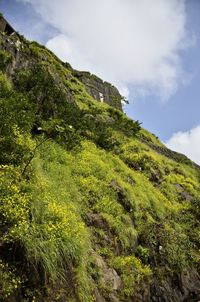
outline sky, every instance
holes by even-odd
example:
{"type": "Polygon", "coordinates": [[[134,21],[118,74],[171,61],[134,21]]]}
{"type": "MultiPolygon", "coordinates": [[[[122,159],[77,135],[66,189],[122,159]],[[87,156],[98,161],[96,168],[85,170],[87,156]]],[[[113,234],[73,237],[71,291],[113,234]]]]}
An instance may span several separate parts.
{"type": "Polygon", "coordinates": [[[200,165],[200,61],[199,57],[200,49],[200,0],[81,0],[0,0],[0,10],[16,30],[31,40],[35,40],[51,49],[64,61],[68,62],[75,68],[81,70],[87,70],[99,76],[117,86],[123,96],[127,97],[130,103],[124,108],[128,116],[141,122],[145,128],[157,135],[166,145],[172,149],[185,154],[200,165]]]}

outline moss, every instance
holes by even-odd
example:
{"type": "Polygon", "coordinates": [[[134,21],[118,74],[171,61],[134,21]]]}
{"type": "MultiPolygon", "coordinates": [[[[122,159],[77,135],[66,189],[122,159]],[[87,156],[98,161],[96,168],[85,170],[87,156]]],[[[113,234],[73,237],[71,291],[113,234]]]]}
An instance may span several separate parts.
{"type": "Polygon", "coordinates": [[[136,256],[130,255],[132,256],[126,256],[122,257],[122,256],[117,257],[116,256],[112,262],[113,267],[118,271],[120,276],[121,276],[123,284],[123,287],[120,294],[122,299],[125,301],[125,300],[130,298],[134,296],[137,287],[139,287],[140,283],[144,278],[147,284],[147,279],[151,276],[151,272],[150,267],[143,265],[142,264],[140,260],[135,257],[136,256]]]}
{"type": "Polygon", "coordinates": [[[8,52],[0,50],[0,69],[1,71],[5,71],[8,65],[8,64],[12,62],[12,57],[8,52]]]}

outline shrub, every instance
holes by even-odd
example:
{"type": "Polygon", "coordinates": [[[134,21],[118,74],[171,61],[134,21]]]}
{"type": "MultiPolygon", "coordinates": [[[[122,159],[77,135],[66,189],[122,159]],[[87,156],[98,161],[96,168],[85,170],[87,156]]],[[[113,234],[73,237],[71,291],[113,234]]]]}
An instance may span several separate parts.
{"type": "Polygon", "coordinates": [[[0,50],[0,69],[1,71],[5,71],[8,65],[8,64],[12,62],[12,57],[8,52],[0,50]]]}
{"type": "Polygon", "coordinates": [[[123,257],[121,256],[113,258],[112,263],[113,266],[121,276],[123,284],[123,288],[121,292],[122,297],[124,298],[128,298],[133,297],[134,293],[142,280],[145,278],[149,278],[151,275],[151,271],[149,267],[150,266],[142,265],[142,264],[140,260],[138,259],[133,255],[129,256],[125,256],[123,257]]]}

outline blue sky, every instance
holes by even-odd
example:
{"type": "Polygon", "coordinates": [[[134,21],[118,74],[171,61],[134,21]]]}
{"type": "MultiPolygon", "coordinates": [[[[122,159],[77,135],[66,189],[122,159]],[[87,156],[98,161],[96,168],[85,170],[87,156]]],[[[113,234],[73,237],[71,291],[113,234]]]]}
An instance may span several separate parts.
{"type": "Polygon", "coordinates": [[[191,77],[188,83],[179,87],[175,94],[171,96],[167,102],[160,102],[160,99],[154,95],[148,97],[142,101],[140,100],[136,101],[133,106],[129,106],[128,112],[132,117],[137,116],[138,119],[144,122],[145,127],[155,133],[164,141],[165,141],[171,137],[172,133],[179,131],[186,131],[200,124],[200,46],[200,0],[190,0],[186,2],[187,22],[186,26],[190,35],[195,34],[195,38],[196,42],[194,46],[190,47],[181,53],[184,69],[191,77]]]}
{"type": "Polygon", "coordinates": [[[41,0],[0,0],[0,9],[16,30],[31,40],[35,40],[46,45],[64,60],[69,62],[76,68],[89,70],[118,86],[124,95],[127,95],[130,103],[126,108],[127,115],[142,122],[144,127],[154,133],[171,148],[187,155],[200,164],[200,61],[199,57],[200,49],[200,0],[185,1],[181,0],[140,0],[137,5],[130,0],[83,0],[59,0],[55,1],[41,0]]]}

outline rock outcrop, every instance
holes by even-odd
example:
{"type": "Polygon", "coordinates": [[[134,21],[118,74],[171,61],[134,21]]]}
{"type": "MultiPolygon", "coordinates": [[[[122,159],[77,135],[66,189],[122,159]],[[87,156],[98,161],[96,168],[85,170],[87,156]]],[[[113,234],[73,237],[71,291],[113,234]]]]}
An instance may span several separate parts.
{"type": "Polygon", "coordinates": [[[3,16],[0,16],[0,31],[3,32],[4,32],[9,35],[13,34],[15,31],[13,28],[7,21],[3,16]]]}
{"type": "MultiPolygon", "coordinates": [[[[63,63],[63,65],[70,69],[74,77],[76,78],[84,84],[89,95],[90,95],[96,100],[100,102],[104,102],[108,104],[117,109],[122,111],[122,102],[123,98],[116,87],[109,83],[104,81],[95,75],[91,74],[88,72],[74,70],[68,63],[63,63]]],[[[7,69],[8,74],[13,74],[15,69],[24,68],[31,68],[35,65],[34,54],[30,62],[30,55],[27,61],[27,56],[23,54],[23,47],[21,44],[19,35],[15,31],[9,23],[2,17],[0,17],[0,32],[4,32],[6,42],[2,48],[7,51],[9,51],[14,59],[7,69]]],[[[45,57],[43,59],[45,62],[45,57]]]]}
{"type": "Polygon", "coordinates": [[[120,94],[116,87],[107,82],[105,82],[101,79],[95,75],[92,74],[88,72],[80,71],[74,71],[73,73],[75,77],[76,77],[85,85],[88,92],[94,99],[100,102],[104,102],[122,111],[122,102],[123,98],[120,94]]]}

